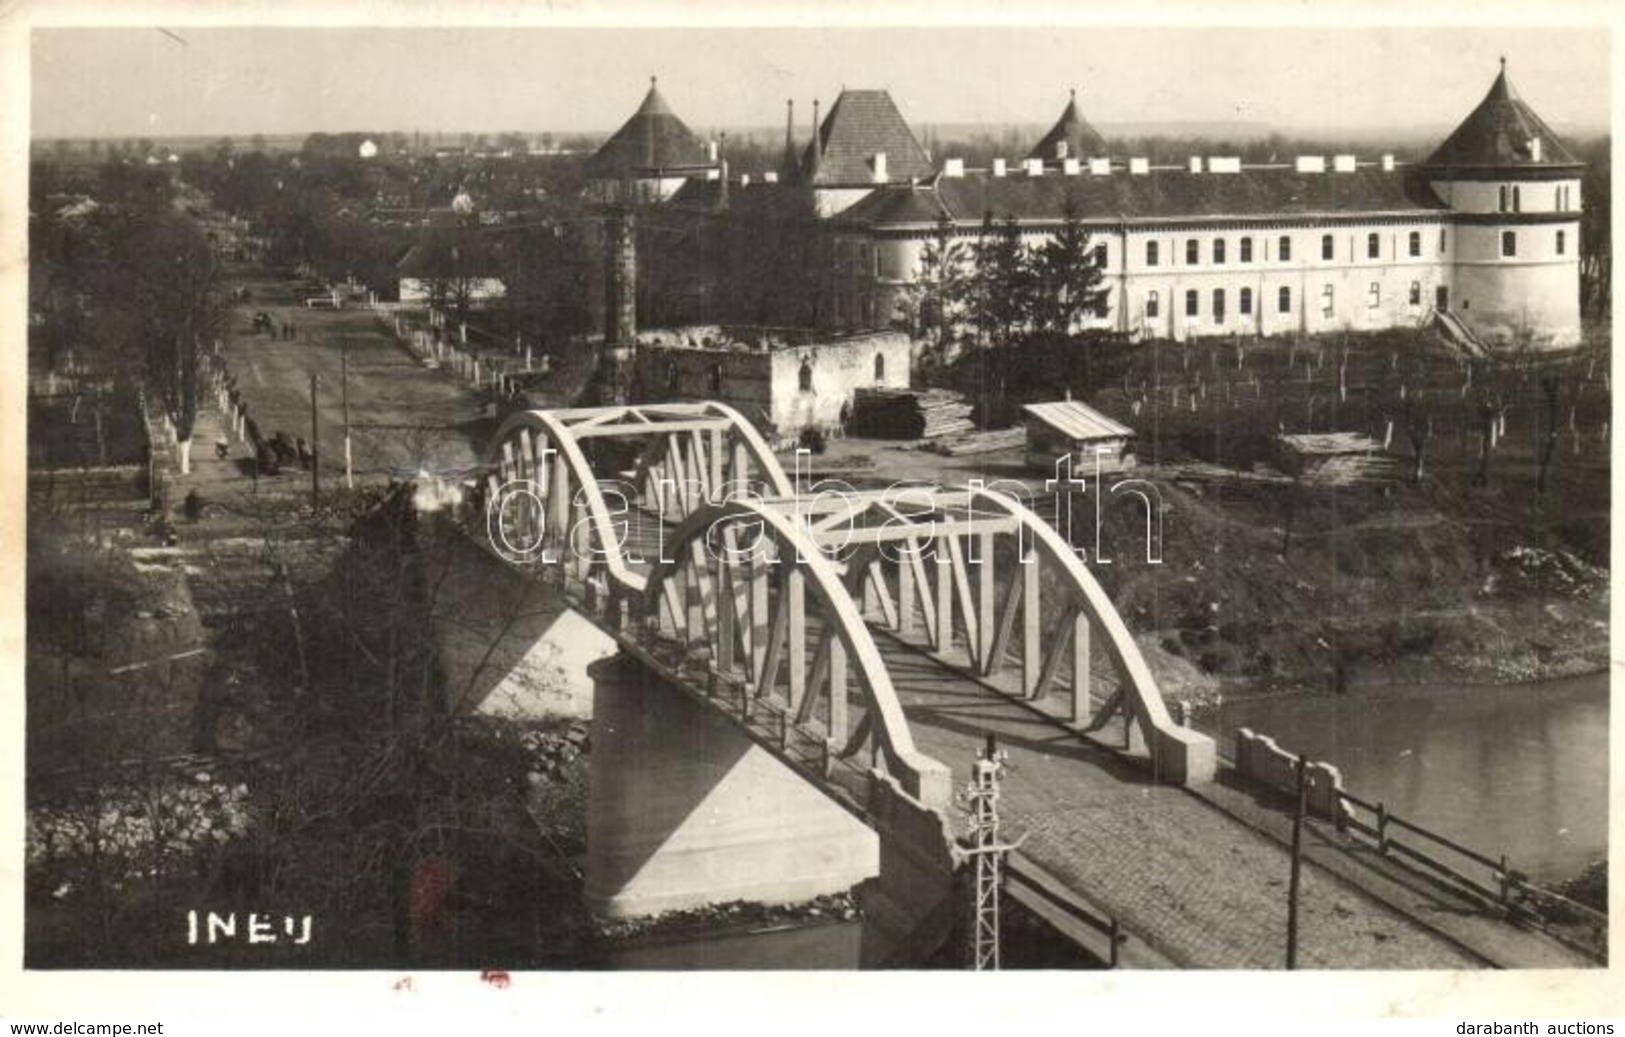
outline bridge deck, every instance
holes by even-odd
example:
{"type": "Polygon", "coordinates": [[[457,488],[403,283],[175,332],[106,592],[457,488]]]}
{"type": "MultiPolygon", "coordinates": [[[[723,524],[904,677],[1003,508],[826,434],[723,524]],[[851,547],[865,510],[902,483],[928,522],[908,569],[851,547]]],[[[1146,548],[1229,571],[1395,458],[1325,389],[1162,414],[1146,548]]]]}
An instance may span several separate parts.
{"type": "MultiPolygon", "coordinates": [[[[1105,745],[1121,731],[1120,720],[1100,731],[1101,744],[955,670],[919,648],[876,628],[875,637],[920,751],[952,768],[958,789],[969,780],[969,767],[990,731],[1010,755],[1010,772],[1001,803],[1009,838],[1026,836],[1019,853],[1052,883],[1076,892],[1150,949],[1144,959],[1183,967],[1279,968],[1284,964],[1290,854],[1281,841],[1259,830],[1283,823],[1280,813],[1256,809],[1250,824],[1183,787],[1153,783],[1146,769],[1105,745]]],[[[1299,961],[1304,968],[1481,968],[1490,963],[1572,968],[1592,963],[1554,942],[1484,916],[1463,898],[1386,878],[1355,884],[1347,867],[1317,865],[1311,852],[1302,873],[1299,961]],[[1375,889],[1406,912],[1368,891],[1375,889]]],[[[659,522],[633,512],[627,544],[644,557],[655,557],[659,522]]],[[[1115,675],[1100,673],[1093,688],[1096,697],[1111,693],[1115,675]]],[[[821,629],[817,617],[808,617],[809,655],[821,629]]],[[[849,705],[854,724],[862,716],[863,705],[855,695],[849,705]]],[[[1330,844],[1321,838],[1315,850],[1324,859],[1330,844]]]]}
{"type": "MultiPolygon", "coordinates": [[[[1010,771],[1000,804],[1009,837],[1027,836],[1019,853],[1118,918],[1123,926],[1177,966],[1225,968],[1280,968],[1284,961],[1290,855],[1283,845],[1181,788],[1153,784],[1142,770],[1111,750],[1090,743],[1006,697],[944,668],[940,663],[893,639],[880,637],[881,648],[920,750],[951,766],[961,788],[988,731],[1009,751],[1010,771]]],[[[1486,959],[1312,862],[1302,870],[1299,963],[1305,968],[1482,968],[1486,959]]],[[[1586,964],[1556,947],[1554,958],[1541,964],[1586,964]]]]}

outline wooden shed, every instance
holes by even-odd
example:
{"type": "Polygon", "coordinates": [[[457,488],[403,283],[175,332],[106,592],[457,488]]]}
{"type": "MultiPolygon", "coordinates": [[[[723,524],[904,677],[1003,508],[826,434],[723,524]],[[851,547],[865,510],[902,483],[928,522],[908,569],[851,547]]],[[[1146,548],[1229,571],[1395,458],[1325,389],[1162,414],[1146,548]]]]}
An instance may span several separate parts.
{"type": "Polygon", "coordinates": [[[1135,466],[1134,431],[1079,401],[1067,400],[1025,405],[1027,440],[1026,460],[1029,466],[1053,471],[1059,456],[1071,452],[1073,470],[1081,474],[1095,471],[1097,466],[1101,472],[1121,471],[1135,466]]]}

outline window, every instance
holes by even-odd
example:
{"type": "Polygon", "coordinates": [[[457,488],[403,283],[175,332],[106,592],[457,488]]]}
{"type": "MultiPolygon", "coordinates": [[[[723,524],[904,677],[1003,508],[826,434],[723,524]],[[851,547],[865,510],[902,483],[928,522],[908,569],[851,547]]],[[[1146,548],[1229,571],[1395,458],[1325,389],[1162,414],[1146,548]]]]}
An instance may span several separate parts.
{"type": "Polygon", "coordinates": [[[668,361],[666,368],[666,382],[667,390],[674,392],[677,390],[679,382],[679,375],[678,368],[675,361],[668,361]]]}
{"type": "Polygon", "coordinates": [[[1333,236],[1330,234],[1324,234],[1321,240],[1321,248],[1322,260],[1329,261],[1334,258],[1334,249],[1333,236]]]}
{"type": "Polygon", "coordinates": [[[1409,305],[1415,307],[1421,304],[1422,291],[1420,282],[1412,281],[1409,287],[1409,305]]]}
{"type": "Polygon", "coordinates": [[[1198,315],[1199,311],[1199,296],[1197,290],[1187,290],[1185,297],[1185,312],[1188,317],[1194,317],[1198,315]]]}
{"type": "Polygon", "coordinates": [[[1499,187],[1498,198],[1498,203],[1499,211],[1504,212],[1508,211],[1509,207],[1508,203],[1509,197],[1507,186],[1503,185],[1499,187]]]}
{"type": "Polygon", "coordinates": [[[1110,288],[1100,290],[1096,295],[1093,306],[1094,316],[1099,319],[1104,319],[1108,317],[1110,312],[1110,288]]]}
{"type": "Polygon", "coordinates": [[[877,382],[883,381],[885,377],[885,359],[883,354],[877,353],[874,359],[874,377],[877,382]]]}
{"type": "Polygon", "coordinates": [[[1108,264],[1108,246],[1104,243],[1100,243],[1095,246],[1092,253],[1092,261],[1093,265],[1102,270],[1106,268],[1108,264]]]}
{"type": "Polygon", "coordinates": [[[1215,324],[1221,324],[1225,321],[1226,309],[1225,289],[1219,288],[1212,291],[1213,320],[1215,324]]]}
{"type": "Polygon", "coordinates": [[[1566,232],[1562,230],[1557,230],[1556,235],[1555,248],[1556,254],[1560,256],[1565,255],[1566,247],[1566,232]]]}
{"type": "Polygon", "coordinates": [[[1226,241],[1222,239],[1215,239],[1212,244],[1212,260],[1215,265],[1226,263],[1226,241]]]}
{"type": "Polygon", "coordinates": [[[1515,257],[1517,254],[1517,247],[1516,232],[1512,231],[1503,231],[1501,235],[1501,253],[1502,257],[1515,257]]]}
{"type": "Polygon", "coordinates": [[[1324,317],[1329,319],[1333,317],[1335,310],[1334,286],[1328,284],[1323,286],[1322,293],[1322,313],[1324,317]]]}
{"type": "Polygon", "coordinates": [[[1252,262],[1252,241],[1251,237],[1244,237],[1240,239],[1239,248],[1239,261],[1243,263],[1248,263],[1252,262]]]}
{"type": "Polygon", "coordinates": [[[1242,315],[1250,315],[1252,312],[1252,290],[1249,288],[1242,288],[1239,293],[1238,312],[1242,315]]]}
{"type": "Polygon", "coordinates": [[[1439,251],[1441,255],[1446,251],[1447,245],[1447,232],[1446,228],[1441,228],[1439,234],[1439,251]]]}
{"type": "Polygon", "coordinates": [[[804,359],[799,372],[799,389],[803,392],[811,392],[813,389],[813,372],[809,361],[804,359]]]}
{"type": "Polygon", "coordinates": [[[708,372],[708,384],[709,390],[713,393],[720,393],[722,386],[722,372],[720,364],[712,364],[708,372]]]}
{"type": "Polygon", "coordinates": [[[1151,291],[1147,294],[1145,309],[1145,314],[1148,319],[1157,319],[1160,315],[1160,310],[1159,295],[1157,291],[1151,291]]]}
{"type": "Polygon", "coordinates": [[[1554,191],[1554,208],[1559,211],[1563,211],[1566,209],[1565,188],[1562,186],[1557,186],[1554,191]]]}
{"type": "Polygon", "coordinates": [[[1419,231],[1411,231],[1408,236],[1408,254],[1412,257],[1419,257],[1421,254],[1421,235],[1419,231]]]}
{"type": "Polygon", "coordinates": [[[1381,298],[1380,282],[1371,282],[1368,287],[1368,308],[1374,309],[1380,306],[1381,298]]]}
{"type": "Polygon", "coordinates": [[[1517,212],[1521,211],[1521,188],[1515,185],[1512,189],[1512,211],[1517,212]]]}
{"type": "Polygon", "coordinates": [[[1145,248],[1145,262],[1147,266],[1157,266],[1159,263],[1159,243],[1156,241],[1147,241],[1145,248]]]}
{"type": "Polygon", "coordinates": [[[1290,313],[1292,308],[1291,288],[1288,286],[1281,286],[1278,291],[1278,312],[1283,313],[1290,313]]]}
{"type": "Polygon", "coordinates": [[[1195,239],[1188,239],[1186,245],[1186,265],[1197,265],[1199,262],[1199,242],[1195,239]]]}
{"type": "Polygon", "coordinates": [[[1367,252],[1368,258],[1373,259],[1380,258],[1380,237],[1378,233],[1374,232],[1368,234],[1367,243],[1367,252]]]}
{"type": "Polygon", "coordinates": [[[1288,236],[1283,235],[1279,239],[1278,246],[1279,260],[1286,263],[1292,259],[1292,239],[1288,236]]]}

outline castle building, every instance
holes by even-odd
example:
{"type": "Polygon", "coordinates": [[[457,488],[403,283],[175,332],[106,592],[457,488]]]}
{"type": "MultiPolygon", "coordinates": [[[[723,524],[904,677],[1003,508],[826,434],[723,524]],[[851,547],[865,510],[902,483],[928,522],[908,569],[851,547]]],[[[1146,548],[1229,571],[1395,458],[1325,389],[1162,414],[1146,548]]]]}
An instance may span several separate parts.
{"type": "MultiPolygon", "coordinates": [[[[1173,339],[1236,334],[1280,335],[1442,324],[1455,338],[1561,346],[1579,341],[1581,165],[1510,85],[1504,63],[1488,94],[1420,165],[1346,155],[1297,157],[1288,163],[1248,164],[1233,156],[1193,156],[1176,165],[1110,155],[1071,97],[1057,122],[1017,165],[995,159],[988,169],[969,169],[960,159],[932,160],[884,90],[845,90],[813,133],[797,167],[791,120],[781,169],[757,180],[700,165],[633,163],[642,174],[655,173],[651,195],[699,219],[783,232],[802,218],[828,239],[822,283],[807,286],[820,325],[846,331],[887,327],[897,318],[901,299],[920,275],[922,253],[941,234],[971,242],[992,222],[1014,220],[1028,245],[1040,245],[1073,213],[1089,231],[1107,295],[1082,327],[1173,339]]],[[[631,154],[648,138],[641,111],[599,152],[631,154]]],[[[644,107],[665,108],[652,88],[644,107]]]]}
{"type": "Polygon", "coordinates": [[[981,234],[985,219],[1016,221],[1026,242],[1037,245],[1060,226],[1070,205],[1091,234],[1108,296],[1086,327],[1179,340],[1197,336],[1366,330],[1443,321],[1453,333],[1483,341],[1567,345],[1579,339],[1580,164],[1509,83],[1504,65],[1485,98],[1424,162],[1414,166],[1347,155],[1297,157],[1292,163],[1252,165],[1227,156],[1198,156],[1177,167],[1103,157],[1101,141],[1070,102],[1060,120],[1019,166],[973,170],[950,158],[931,180],[874,189],[839,213],[834,225],[839,323],[859,327],[896,314],[899,296],[918,276],[921,253],[944,228],[965,240],[981,234]]]}

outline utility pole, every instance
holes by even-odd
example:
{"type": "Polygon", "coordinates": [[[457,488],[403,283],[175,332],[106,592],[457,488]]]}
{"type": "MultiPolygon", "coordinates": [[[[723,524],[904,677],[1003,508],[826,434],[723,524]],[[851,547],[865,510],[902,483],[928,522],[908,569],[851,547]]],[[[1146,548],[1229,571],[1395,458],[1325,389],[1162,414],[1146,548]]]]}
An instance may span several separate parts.
{"type": "Polygon", "coordinates": [[[1306,757],[1300,754],[1296,766],[1297,790],[1292,839],[1289,891],[1287,948],[1286,969],[1293,970],[1297,969],[1298,953],[1298,914],[1302,850],[1301,843],[1306,810],[1307,780],[1306,757]]]}
{"type": "Polygon", "coordinates": [[[317,402],[317,389],[320,383],[319,375],[312,373],[310,377],[311,430],[311,488],[313,513],[319,504],[319,464],[317,402]]]}
{"type": "Polygon", "coordinates": [[[999,900],[1002,888],[1002,867],[1004,854],[1016,848],[1022,840],[1012,844],[1001,843],[999,836],[998,802],[1008,754],[997,749],[994,736],[989,732],[984,750],[979,754],[967,792],[969,816],[966,841],[959,849],[961,857],[974,857],[975,883],[971,922],[972,936],[970,947],[971,967],[975,970],[998,970],[1001,964],[999,900]]]}
{"type": "Polygon", "coordinates": [[[351,443],[351,428],[348,407],[347,382],[348,382],[347,371],[348,335],[340,338],[341,352],[341,393],[344,434],[344,452],[346,488],[353,491],[353,473],[351,443]]]}

